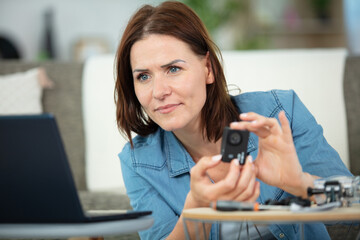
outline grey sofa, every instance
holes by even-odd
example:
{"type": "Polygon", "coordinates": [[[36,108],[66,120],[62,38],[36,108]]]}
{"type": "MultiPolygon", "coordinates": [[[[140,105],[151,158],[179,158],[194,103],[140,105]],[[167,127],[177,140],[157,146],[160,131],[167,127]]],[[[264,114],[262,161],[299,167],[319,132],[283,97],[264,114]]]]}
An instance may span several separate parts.
{"type": "MultiPolygon", "coordinates": [[[[82,116],[82,99],[81,84],[83,68],[83,64],[75,62],[65,63],[66,62],[48,61],[39,63],[4,60],[0,62],[0,75],[8,74],[27,70],[34,67],[41,66],[45,68],[48,75],[54,82],[56,86],[54,89],[45,89],[43,95],[43,101],[44,111],[53,113],[56,117],[64,143],[76,183],[84,209],[131,209],[128,197],[120,193],[106,192],[89,192],[87,188],[85,175],[84,144],[84,134],[82,116]]],[[[350,157],[350,166],[351,170],[354,175],[360,175],[360,161],[357,159],[360,155],[360,61],[360,57],[347,57],[344,75],[344,89],[348,126],[348,133],[350,157]]],[[[353,227],[337,225],[328,227],[332,239],[355,239],[356,235],[359,230],[359,226],[353,227]]],[[[117,239],[139,239],[137,234],[128,235],[114,238],[117,239]]],[[[323,90],[326,91],[325,85],[323,90]]]]}

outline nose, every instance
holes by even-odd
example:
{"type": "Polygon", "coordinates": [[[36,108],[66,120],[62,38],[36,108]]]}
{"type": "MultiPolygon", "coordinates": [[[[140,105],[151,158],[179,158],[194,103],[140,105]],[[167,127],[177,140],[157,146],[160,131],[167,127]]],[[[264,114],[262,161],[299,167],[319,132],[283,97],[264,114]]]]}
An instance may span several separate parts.
{"type": "Polygon", "coordinates": [[[155,99],[159,99],[161,100],[165,98],[167,96],[171,94],[172,90],[171,91],[171,87],[168,83],[165,77],[163,77],[157,76],[153,81],[153,96],[155,99]]]}

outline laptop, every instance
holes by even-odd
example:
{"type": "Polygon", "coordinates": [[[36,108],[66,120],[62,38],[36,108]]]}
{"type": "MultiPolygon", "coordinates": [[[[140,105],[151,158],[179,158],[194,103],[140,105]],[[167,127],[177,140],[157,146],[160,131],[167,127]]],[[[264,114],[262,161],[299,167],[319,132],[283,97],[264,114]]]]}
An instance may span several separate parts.
{"type": "Polygon", "coordinates": [[[133,219],[143,216],[150,215],[152,211],[132,211],[132,210],[106,214],[102,214],[98,212],[93,216],[83,210],[58,128],[54,115],[48,114],[42,114],[40,115],[0,116],[0,223],[78,223],[133,219]]]}

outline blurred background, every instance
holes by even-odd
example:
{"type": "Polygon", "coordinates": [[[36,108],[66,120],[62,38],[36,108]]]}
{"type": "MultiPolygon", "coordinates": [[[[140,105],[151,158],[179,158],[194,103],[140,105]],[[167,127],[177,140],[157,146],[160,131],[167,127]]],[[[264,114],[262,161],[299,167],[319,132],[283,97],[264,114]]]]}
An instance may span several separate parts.
{"type": "MultiPolygon", "coordinates": [[[[205,23],[214,40],[222,50],[241,49],[274,49],[297,48],[347,48],[352,55],[360,54],[360,0],[213,0],[182,0],[193,8],[205,23]]],[[[153,0],[149,1],[141,0],[61,0],[0,0],[0,58],[18,58],[28,61],[39,61],[50,59],[65,61],[83,61],[91,55],[115,52],[122,33],[130,16],[143,4],[160,4],[162,0],[153,0]]]]}

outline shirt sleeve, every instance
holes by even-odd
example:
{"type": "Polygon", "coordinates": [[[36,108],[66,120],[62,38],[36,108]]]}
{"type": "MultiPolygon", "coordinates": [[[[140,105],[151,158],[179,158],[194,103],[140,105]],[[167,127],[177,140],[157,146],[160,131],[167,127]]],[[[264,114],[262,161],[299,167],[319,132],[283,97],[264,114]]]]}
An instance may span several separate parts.
{"type": "Polygon", "coordinates": [[[123,148],[123,151],[119,155],[123,178],[127,192],[127,194],[130,199],[130,203],[134,210],[145,211],[152,211],[152,216],[154,219],[154,223],[152,227],[146,230],[139,232],[141,239],[164,239],[171,233],[177,222],[179,217],[167,203],[164,199],[145,178],[140,175],[132,165],[131,156],[131,151],[129,146],[123,148]]]}
{"type": "Polygon", "coordinates": [[[337,175],[346,176],[351,176],[350,172],[344,164],[336,150],[330,146],[323,135],[323,128],[317,122],[314,117],[302,102],[294,91],[276,91],[275,94],[282,107],[285,111],[291,126],[294,142],[300,163],[304,171],[323,178],[337,175]]]}

